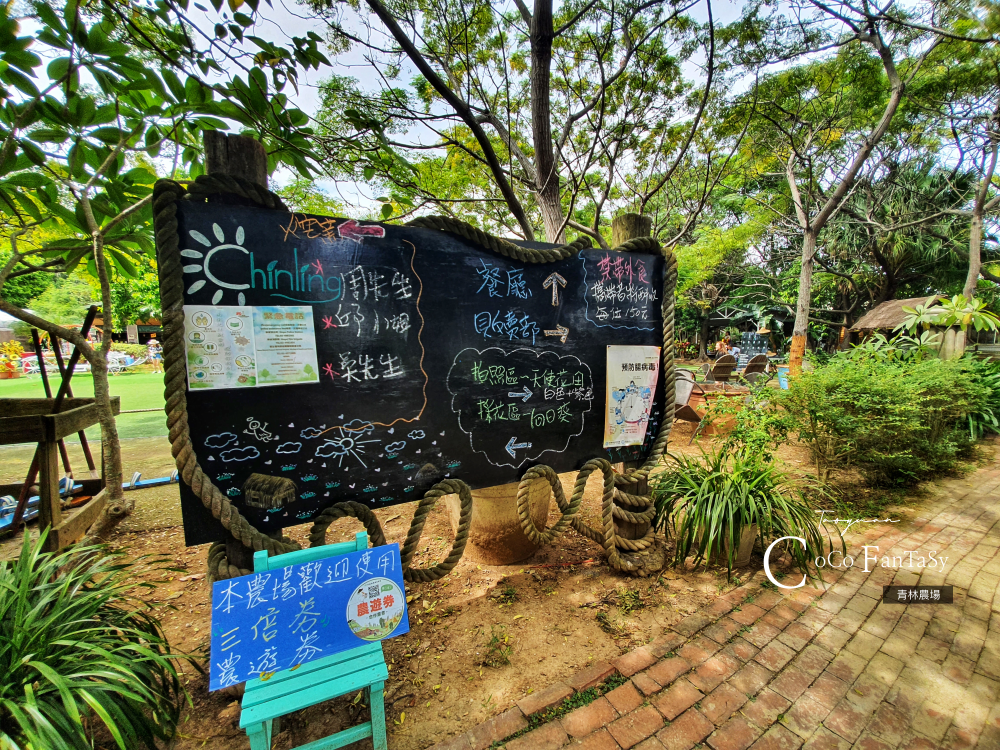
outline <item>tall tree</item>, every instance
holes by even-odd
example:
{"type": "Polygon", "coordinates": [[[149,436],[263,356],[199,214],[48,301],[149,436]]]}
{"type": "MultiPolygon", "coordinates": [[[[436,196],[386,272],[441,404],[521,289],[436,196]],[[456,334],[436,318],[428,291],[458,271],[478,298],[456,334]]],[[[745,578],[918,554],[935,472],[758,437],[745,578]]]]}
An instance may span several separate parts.
{"type": "Polygon", "coordinates": [[[289,105],[285,87],[295,83],[299,67],[315,67],[327,61],[317,48],[318,35],[294,39],[288,48],[248,35],[257,52],[251,54],[229,40],[244,40],[244,29],[253,25],[258,0],[231,3],[232,14],[221,12],[222,0],[212,0],[221,17],[213,36],[205,33],[187,16],[187,3],[153,0],[125,5],[114,0],[67,1],[34,0],[24,5],[25,16],[15,16],[13,2],[0,7],[0,178],[0,218],[9,228],[9,252],[0,270],[0,309],[31,325],[70,341],[90,363],[103,440],[104,471],[109,501],[97,528],[103,532],[131,511],[134,501],[123,497],[120,446],[110,398],[106,358],[112,342],[113,313],[112,276],[135,277],[138,260],[152,253],[150,205],[155,178],[149,159],[162,158],[171,176],[184,166],[192,176],[201,172],[201,133],[236,124],[266,140],[272,165],[283,162],[308,175],[310,151],[303,128],[308,117],[289,105]],[[91,345],[85,338],[15,304],[6,292],[7,280],[29,274],[66,273],[82,266],[99,280],[104,327],[101,345],[91,345]],[[58,238],[43,245],[25,242],[28,234],[41,225],[58,238]]]}
{"type": "MultiPolygon", "coordinates": [[[[765,128],[759,133],[759,143],[779,156],[794,217],[802,237],[800,277],[790,358],[793,373],[801,369],[808,331],[813,272],[820,233],[841,208],[873,150],[887,134],[912,82],[929,56],[950,37],[933,25],[905,23],[876,6],[843,2],[827,3],[811,0],[797,17],[784,18],[777,12],[769,27],[777,30],[769,46],[760,42],[753,48],[758,58],[783,61],[807,52],[833,51],[832,56],[760,78],[755,88],[758,112],[765,128]]],[[[931,16],[935,10],[920,8],[931,16]]]]}
{"type": "Polygon", "coordinates": [[[346,31],[342,5],[322,0],[311,0],[312,7],[327,21],[335,38],[361,47],[383,82],[381,92],[369,96],[344,79],[330,81],[338,107],[322,112],[334,158],[345,170],[356,168],[358,148],[374,153],[383,145],[396,149],[412,166],[393,159],[366,164],[365,178],[377,177],[422,205],[428,202],[443,211],[460,210],[465,202],[501,204],[513,219],[512,228],[525,239],[534,239],[539,223],[547,240],[559,241],[569,227],[602,241],[602,228],[615,208],[627,203],[642,210],[669,184],[699,129],[715,78],[715,39],[710,0],[703,0],[708,23],[698,25],[687,15],[702,0],[674,3],[663,0],[572,0],[555,8],[552,0],[514,2],[435,0],[401,3],[365,0],[377,20],[363,39],[346,31]],[[479,175],[466,183],[472,195],[457,195],[441,177],[440,162],[430,175],[418,164],[428,156],[453,166],[463,158],[479,175]],[[686,59],[701,65],[699,82],[685,82],[680,63],[686,59]],[[398,82],[406,67],[419,74],[409,86],[398,82]]]}

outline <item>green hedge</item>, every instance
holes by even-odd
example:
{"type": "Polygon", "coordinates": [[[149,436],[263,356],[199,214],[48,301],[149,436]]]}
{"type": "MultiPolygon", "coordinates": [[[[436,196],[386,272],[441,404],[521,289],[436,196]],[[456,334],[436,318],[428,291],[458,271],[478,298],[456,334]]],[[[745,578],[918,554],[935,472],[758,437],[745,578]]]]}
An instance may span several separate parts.
{"type": "Polygon", "coordinates": [[[138,359],[145,357],[148,353],[148,347],[142,344],[112,343],[111,347],[112,351],[121,352],[138,359]]]}
{"type": "Polygon", "coordinates": [[[951,468],[959,456],[968,449],[977,435],[970,434],[969,418],[988,409],[992,390],[984,380],[981,366],[968,359],[946,361],[934,358],[903,362],[837,356],[823,366],[791,379],[789,390],[782,394],[781,403],[795,420],[799,437],[810,446],[820,480],[826,480],[832,467],[855,465],[870,482],[895,484],[911,482],[929,474],[951,468]]]}

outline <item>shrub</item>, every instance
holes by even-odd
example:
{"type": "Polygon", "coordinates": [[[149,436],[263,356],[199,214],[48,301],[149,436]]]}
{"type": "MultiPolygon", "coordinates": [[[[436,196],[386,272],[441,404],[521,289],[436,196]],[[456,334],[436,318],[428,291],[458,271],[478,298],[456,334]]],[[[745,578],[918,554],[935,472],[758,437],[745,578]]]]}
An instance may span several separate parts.
{"type": "Polygon", "coordinates": [[[45,531],[35,543],[26,536],[19,557],[0,569],[0,669],[0,748],[32,750],[94,747],[95,733],[106,734],[121,750],[154,749],[158,740],[168,740],[173,736],[185,693],[179,681],[175,660],[158,621],[148,613],[149,606],[135,595],[137,587],[150,584],[136,583],[132,566],[96,547],[80,548],[53,554],[41,552],[45,531]]]}
{"type": "Polygon", "coordinates": [[[950,361],[915,356],[908,359],[871,357],[857,351],[834,358],[825,366],[792,379],[789,389],[781,397],[785,409],[796,421],[799,437],[810,446],[819,478],[825,482],[834,466],[854,465],[875,484],[909,482],[953,466],[958,455],[972,443],[966,424],[969,415],[982,412],[989,393],[976,377],[973,365],[967,359],[950,361]]]}
{"type": "Polygon", "coordinates": [[[720,398],[713,402],[706,418],[709,422],[724,421],[732,425],[722,441],[722,449],[727,452],[756,457],[766,463],[771,462],[778,447],[787,441],[789,431],[795,427],[795,420],[782,408],[774,402],[775,390],[760,385],[751,387],[745,399],[720,398]]]}
{"type": "Polygon", "coordinates": [[[693,554],[695,566],[720,554],[725,556],[727,571],[731,576],[743,530],[756,523],[758,540],[765,549],[773,540],[788,536],[805,538],[807,547],[796,544],[785,545],[795,564],[803,573],[811,575],[810,566],[813,560],[824,552],[824,543],[818,517],[781,471],[749,451],[731,451],[723,449],[702,455],[702,460],[671,455],[674,466],[650,479],[655,508],[655,525],[658,530],[672,530],[676,539],[675,564],[680,564],[693,554]]]}
{"type": "Polygon", "coordinates": [[[976,383],[985,389],[986,395],[978,410],[970,412],[967,417],[970,436],[974,441],[980,439],[988,433],[1000,433],[1000,360],[986,360],[970,359],[968,363],[972,376],[976,383]]]}
{"type": "Polygon", "coordinates": [[[148,346],[140,344],[118,343],[112,343],[111,348],[112,351],[121,352],[138,359],[145,357],[148,353],[148,346]]]}

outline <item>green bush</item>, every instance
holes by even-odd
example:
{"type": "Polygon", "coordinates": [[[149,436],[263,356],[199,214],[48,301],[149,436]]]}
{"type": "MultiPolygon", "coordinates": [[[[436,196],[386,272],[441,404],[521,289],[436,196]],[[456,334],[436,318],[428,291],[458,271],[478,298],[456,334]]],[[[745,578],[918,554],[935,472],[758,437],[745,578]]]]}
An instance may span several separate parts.
{"type": "Polygon", "coordinates": [[[906,483],[953,466],[958,456],[972,444],[967,417],[984,411],[990,392],[980,381],[974,364],[968,359],[946,361],[934,358],[881,358],[857,350],[848,356],[837,356],[826,365],[791,379],[789,390],[781,394],[782,404],[796,422],[799,438],[810,446],[820,480],[825,482],[834,467],[854,465],[873,483],[906,483]]]}
{"type": "Polygon", "coordinates": [[[172,654],[159,622],[148,611],[149,605],[136,596],[137,584],[132,566],[96,547],[79,548],[54,554],[42,552],[42,538],[32,543],[27,534],[19,557],[0,570],[0,748],[15,750],[87,749],[112,743],[123,750],[155,749],[159,740],[169,741],[174,734],[184,694],[176,668],[177,654],[172,654]]]}
{"type": "Polygon", "coordinates": [[[148,353],[148,346],[141,344],[117,343],[112,343],[111,348],[112,351],[121,352],[138,359],[145,357],[148,353]]]}
{"type": "Polygon", "coordinates": [[[775,391],[763,385],[750,387],[746,399],[721,398],[714,400],[705,420],[710,423],[721,421],[729,423],[728,430],[722,439],[721,447],[725,452],[753,456],[766,463],[771,462],[778,447],[787,442],[788,435],[795,425],[795,420],[782,408],[774,402],[775,391]]]}
{"type": "Polygon", "coordinates": [[[975,440],[981,439],[988,433],[995,433],[1000,434],[1000,360],[988,360],[969,359],[969,366],[975,381],[986,390],[986,395],[979,409],[970,413],[967,418],[970,437],[975,440]]]}

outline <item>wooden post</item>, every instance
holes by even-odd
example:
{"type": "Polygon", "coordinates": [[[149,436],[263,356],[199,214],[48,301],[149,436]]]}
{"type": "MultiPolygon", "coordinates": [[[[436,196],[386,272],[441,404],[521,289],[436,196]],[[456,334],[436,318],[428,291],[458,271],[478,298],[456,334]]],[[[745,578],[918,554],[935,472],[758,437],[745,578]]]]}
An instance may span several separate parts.
{"type": "MultiPolygon", "coordinates": [[[[228,134],[218,131],[206,131],[203,136],[206,172],[210,175],[223,174],[248,180],[267,187],[268,183],[267,155],[264,145],[251,137],[228,134]]],[[[240,568],[252,570],[254,549],[242,546],[241,541],[230,535],[226,537],[226,552],[229,563],[240,568]]],[[[281,539],[281,529],[268,535],[281,539]]]]}
{"type": "Polygon", "coordinates": [[[206,131],[203,138],[206,170],[208,174],[224,174],[245,179],[264,186],[268,185],[267,155],[264,145],[251,137],[227,134],[219,131],[206,131]]]}
{"type": "MultiPolygon", "coordinates": [[[[59,490],[60,472],[59,463],[60,459],[57,441],[46,439],[38,444],[37,452],[39,473],[38,477],[39,495],[39,528],[46,528],[51,529],[60,524],[62,520],[61,505],[59,490]]],[[[46,541],[45,551],[57,551],[54,546],[55,540],[51,535],[46,541]]]]}
{"type": "MultiPolygon", "coordinates": [[[[627,213],[612,218],[612,244],[616,247],[631,239],[650,236],[652,227],[652,218],[639,214],[627,213]]],[[[649,527],[649,523],[635,524],[629,522],[615,521],[617,534],[629,539],[639,539],[645,536],[649,527]]],[[[649,495],[648,481],[643,480],[629,490],[630,494],[643,495],[649,495]]],[[[620,464],[622,471],[639,468],[640,462],[630,461],[620,464]]]]}
{"type": "Polygon", "coordinates": [[[639,214],[627,213],[612,218],[612,246],[616,247],[631,239],[651,236],[652,224],[651,217],[639,214]]]}

